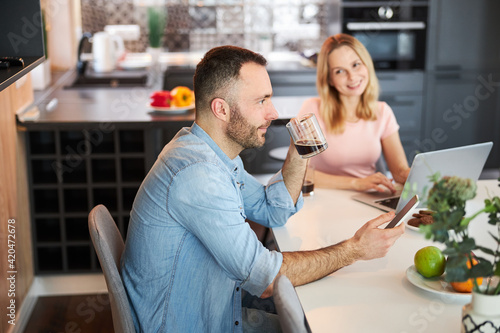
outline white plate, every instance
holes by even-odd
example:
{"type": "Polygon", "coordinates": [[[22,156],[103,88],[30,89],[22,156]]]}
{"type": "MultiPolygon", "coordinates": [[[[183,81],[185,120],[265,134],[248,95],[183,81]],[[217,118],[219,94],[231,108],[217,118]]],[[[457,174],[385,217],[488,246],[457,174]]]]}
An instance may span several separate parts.
{"type": "Polygon", "coordinates": [[[428,210],[424,207],[419,207],[421,208],[415,208],[411,210],[407,217],[403,220],[405,224],[406,228],[407,228],[413,231],[420,232],[420,231],[419,227],[415,227],[408,224],[408,221],[413,218],[413,214],[417,213],[421,210],[428,210]]]}
{"type": "Polygon", "coordinates": [[[182,107],[178,107],[174,106],[170,107],[159,107],[151,106],[149,103],[148,106],[149,108],[156,111],[160,112],[171,113],[182,113],[192,109],[194,109],[195,105],[193,102],[191,105],[182,107]]]}
{"type": "Polygon", "coordinates": [[[418,232],[420,233],[420,229],[417,227],[416,227],[409,225],[406,221],[405,224],[406,228],[408,228],[408,229],[413,231],[418,232]]]}
{"type": "Polygon", "coordinates": [[[124,60],[118,63],[118,67],[119,67],[124,70],[143,70],[150,66],[151,62],[152,61],[146,60],[135,60],[132,59],[128,60],[124,60]]]}
{"type": "Polygon", "coordinates": [[[411,265],[406,271],[406,276],[409,282],[417,287],[432,293],[455,297],[465,300],[471,300],[471,293],[461,293],[454,291],[449,283],[444,280],[444,275],[440,277],[434,278],[425,278],[419,273],[417,271],[414,265],[411,265]]]}

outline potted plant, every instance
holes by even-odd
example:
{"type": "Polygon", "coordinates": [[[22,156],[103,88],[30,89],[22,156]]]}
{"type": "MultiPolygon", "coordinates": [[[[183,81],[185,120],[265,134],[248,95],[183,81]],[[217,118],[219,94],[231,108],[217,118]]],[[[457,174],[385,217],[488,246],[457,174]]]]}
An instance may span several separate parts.
{"type": "Polygon", "coordinates": [[[477,188],[476,183],[469,179],[445,176],[441,178],[438,173],[430,177],[434,185],[428,193],[427,206],[433,213],[434,223],[419,227],[427,238],[445,244],[443,252],[447,257],[445,280],[449,282],[469,281],[473,283],[472,302],[463,308],[462,328],[464,332],[474,331],[473,328],[482,325],[492,325],[500,332],[500,284],[498,280],[500,276],[500,198],[496,196],[485,200],[483,207],[470,216],[466,216],[465,206],[467,201],[475,197],[477,188]],[[480,214],[486,214],[490,225],[496,226],[496,234],[489,232],[496,245],[493,249],[486,247],[482,244],[477,244],[475,240],[469,233],[469,226],[480,214]],[[484,283],[478,283],[484,278],[484,283]],[[496,305],[490,304],[497,301],[496,305]],[[482,302],[488,302],[487,306],[482,302]]]}
{"type": "Polygon", "coordinates": [[[165,25],[166,21],[166,17],[165,8],[161,6],[151,6],[147,8],[148,25],[149,31],[148,39],[149,37],[149,46],[152,48],[161,48],[161,42],[164,32],[165,25]]]}
{"type": "Polygon", "coordinates": [[[149,45],[148,52],[151,56],[151,63],[148,81],[148,86],[155,90],[162,90],[162,70],[160,62],[161,48],[161,43],[166,22],[166,8],[162,6],[149,6],[147,9],[148,26],[149,32],[148,30],[149,45]]]}

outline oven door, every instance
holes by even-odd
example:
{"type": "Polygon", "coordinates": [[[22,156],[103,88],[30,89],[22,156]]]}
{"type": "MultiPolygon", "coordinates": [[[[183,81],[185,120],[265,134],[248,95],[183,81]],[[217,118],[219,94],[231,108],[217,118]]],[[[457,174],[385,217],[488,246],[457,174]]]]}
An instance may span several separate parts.
{"type": "Polygon", "coordinates": [[[427,23],[427,6],[380,6],[366,7],[358,5],[351,8],[344,3],[342,31],[355,37],[363,43],[372,57],[376,69],[403,70],[423,70],[425,66],[427,23]]]}
{"type": "Polygon", "coordinates": [[[345,32],[354,36],[366,47],[372,57],[376,69],[396,69],[405,70],[418,69],[423,70],[425,66],[425,42],[426,32],[424,22],[399,22],[395,23],[364,23],[347,23],[345,32]]]}

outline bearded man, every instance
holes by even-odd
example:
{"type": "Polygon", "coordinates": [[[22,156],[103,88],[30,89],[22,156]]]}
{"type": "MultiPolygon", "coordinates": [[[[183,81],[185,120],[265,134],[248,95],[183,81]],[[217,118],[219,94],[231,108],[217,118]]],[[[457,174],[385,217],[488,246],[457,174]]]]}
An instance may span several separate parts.
{"type": "Polygon", "coordinates": [[[271,101],[272,87],[266,68],[266,60],[260,55],[248,50],[232,46],[221,46],[208,51],[197,66],[194,77],[196,116],[194,124],[189,128],[184,128],[166,145],[140,187],[132,208],[124,253],[122,257],[122,276],[131,306],[137,332],[241,332],[246,331],[271,332],[280,330],[276,316],[266,311],[248,308],[243,299],[249,294],[261,299],[269,298],[273,292],[273,282],[279,273],[286,275],[294,285],[309,283],[355,261],[383,255],[402,232],[402,228],[393,228],[380,238],[376,226],[391,220],[391,212],[367,223],[352,239],[315,251],[282,253],[265,248],[245,220],[249,219],[270,228],[284,225],[289,217],[298,211],[303,204],[301,189],[306,163],[291,144],[282,169],[264,186],[245,171],[239,153],[245,148],[262,147],[267,129],[278,114],[271,101]]]}

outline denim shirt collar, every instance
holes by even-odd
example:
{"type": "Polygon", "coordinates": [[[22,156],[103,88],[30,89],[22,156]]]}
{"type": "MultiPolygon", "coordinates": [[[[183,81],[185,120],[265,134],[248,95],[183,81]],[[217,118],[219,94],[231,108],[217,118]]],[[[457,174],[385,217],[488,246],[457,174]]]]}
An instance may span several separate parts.
{"type": "Polygon", "coordinates": [[[191,128],[191,133],[198,137],[210,146],[210,147],[231,172],[236,175],[237,174],[242,163],[241,159],[238,155],[235,159],[230,159],[222,150],[217,144],[198,124],[194,123],[191,128]]]}

